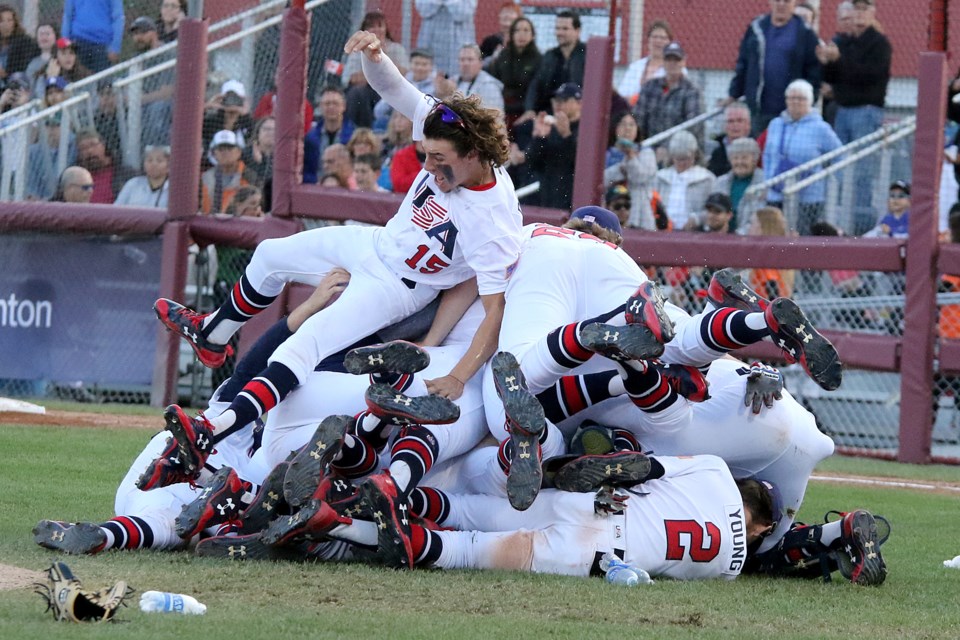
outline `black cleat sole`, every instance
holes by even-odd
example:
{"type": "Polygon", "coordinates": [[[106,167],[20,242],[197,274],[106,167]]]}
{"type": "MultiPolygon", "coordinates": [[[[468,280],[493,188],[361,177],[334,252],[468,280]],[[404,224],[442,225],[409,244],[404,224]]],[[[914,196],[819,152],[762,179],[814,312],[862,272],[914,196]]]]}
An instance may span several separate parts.
{"type": "Polygon", "coordinates": [[[394,341],[387,343],[356,348],[348,352],[344,358],[344,367],[349,373],[357,375],[373,373],[416,373],[423,370],[429,365],[430,359],[429,354],[419,346],[403,341],[394,341]]]}
{"type": "Polygon", "coordinates": [[[582,328],[580,332],[580,342],[586,348],[596,353],[613,359],[628,360],[648,360],[661,356],[664,351],[664,346],[644,324],[630,324],[622,326],[616,326],[603,323],[592,323],[582,328]]]}
{"type": "Polygon", "coordinates": [[[377,416],[389,418],[396,418],[401,424],[449,424],[457,421],[460,416],[460,407],[452,401],[439,395],[408,396],[398,391],[389,385],[377,383],[369,386],[365,393],[365,398],[368,408],[377,416]]]}
{"type": "Polygon", "coordinates": [[[837,389],[842,382],[842,365],[837,351],[830,341],[819,333],[795,302],[787,298],[778,298],[771,303],[767,311],[773,318],[778,326],[772,337],[774,343],[800,363],[811,378],[822,388],[829,391],[837,389]]]}
{"type": "Polygon", "coordinates": [[[298,507],[309,500],[319,485],[324,470],[341,449],[344,435],[353,421],[352,417],[344,415],[333,415],[322,420],[308,443],[291,461],[283,481],[283,493],[285,501],[292,507],[298,507]]]}
{"type": "Polygon", "coordinates": [[[650,473],[651,463],[648,457],[638,452],[621,452],[598,456],[583,456],[565,465],[557,471],[553,481],[557,489],[573,492],[586,492],[595,491],[602,486],[632,486],[642,481],[650,473]]]}

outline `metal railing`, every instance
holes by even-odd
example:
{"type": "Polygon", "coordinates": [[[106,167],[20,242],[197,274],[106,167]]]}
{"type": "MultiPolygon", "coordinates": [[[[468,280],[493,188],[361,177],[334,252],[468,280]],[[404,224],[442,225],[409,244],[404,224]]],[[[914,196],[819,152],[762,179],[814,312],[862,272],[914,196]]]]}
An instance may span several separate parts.
{"type": "Polygon", "coordinates": [[[684,131],[694,127],[701,123],[711,119],[724,112],[725,107],[715,107],[715,108],[705,112],[653,136],[651,136],[644,140],[641,145],[644,148],[651,148],[657,146],[662,142],[667,140],[677,132],[684,131]]]}

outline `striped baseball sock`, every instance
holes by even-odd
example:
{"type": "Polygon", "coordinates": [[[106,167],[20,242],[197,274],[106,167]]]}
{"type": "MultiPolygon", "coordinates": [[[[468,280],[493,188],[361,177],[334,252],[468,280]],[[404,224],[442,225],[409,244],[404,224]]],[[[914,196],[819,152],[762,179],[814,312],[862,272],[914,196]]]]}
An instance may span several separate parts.
{"type": "Polygon", "coordinates": [[[99,525],[106,535],[107,541],[104,549],[131,549],[151,548],[154,540],[154,533],[151,527],[141,518],[134,516],[118,516],[99,525]]]}
{"type": "Polygon", "coordinates": [[[654,413],[662,411],[675,404],[680,396],[661,375],[658,369],[641,361],[628,361],[621,363],[615,363],[619,371],[628,395],[635,406],[648,413],[654,413]]]}
{"type": "Polygon", "coordinates": [[[428,429],[420,425],[411,425],[402,429],[391,450],[391,462],[389,468],[390,473],[396,484],[401,499],[407,495],[412,488],[417,486],[422,478],[432,467],[439,452],[436,439],[428,429]]]}
{"type": "Polygon", "coordinates": [[[565,376],[561,378],[551,387],[538,394],[537,398],[544,408],[546,419],[554,423],[558,423],[595,404],[612,397],[611,380],[615,379],[619,380],[619,376],[615,370],[576,376],[565,376]]]}
{"type": "Polygon", "coordinates": [[[750,313],[733,308],[727,307],[704,314],[700,321],[700,336],[706,346],[715,351],[722,353],[726,353],[760,341],[770,333],[762,313],[750,313]]]}
{"type": "Polygon", "coordinates": [[[432,531],[420,525],[411,524],[411,541],[413,552],[414,562],[416,566],[431,566],[438,560],[442,552],[443,547],[441,538],[432,531]]]}
{"type": "Polygon", "coordinates": [[[347,479],[354,479],[367,475],[377,468],[379,464],[378,452],[385,447],[391,431],[392,425],[369,412],[365,411],[356,415],[354,425],[344,437],[339,454],[335,456],[331,464],[332,468],[347,479]]]}
{"type": "Polygon", "coordinates": [[[416,487],[410,492],[408,500],[411,506],[411,512],[419,516],[440,524],[450,515],[450,499],[443,491],[430,487],[416,487]]]}
{"type": "Polygon", "coordinates": [[[226,344],[232,335],[248,320],[265,309],[275,300],[276,296],[266,296],[257,292],[250,283],[244,273],[231,291],[229,299],[219,308],[205,318],[202,328],[203,335],[216,344],[226,344]]]}
{"type": "Polygon", "coordinates": [[[209,420],[215,430],[214,443],[218,442],[257,419],[282,401],[299,383],[295,375],[287,366],[274,361],[259,375],[246,384],[223,413],[209,420]]]}

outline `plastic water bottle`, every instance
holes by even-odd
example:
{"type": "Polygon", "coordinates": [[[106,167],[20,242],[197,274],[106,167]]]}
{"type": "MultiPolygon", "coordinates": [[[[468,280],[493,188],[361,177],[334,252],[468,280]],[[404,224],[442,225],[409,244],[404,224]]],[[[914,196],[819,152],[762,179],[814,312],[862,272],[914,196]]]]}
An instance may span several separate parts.
{"type": "Polygon", "coordinates": [[[640,581],[638,574],[628,565],[615,556],[609,553],[605,553],[601,558],[599,565],[601,570],[605,571],[605,577],[607,582],[613,584],[629,586],[636,586],[640,581]]]}
{"type": "Polygon", "coordinates": [[[155,591],[147,591],[142,593],[140,600],[140,609],[145,612],[172,612],[176,613],[202,615],[206,613],[207,607],[189,595],[155,591]]]}

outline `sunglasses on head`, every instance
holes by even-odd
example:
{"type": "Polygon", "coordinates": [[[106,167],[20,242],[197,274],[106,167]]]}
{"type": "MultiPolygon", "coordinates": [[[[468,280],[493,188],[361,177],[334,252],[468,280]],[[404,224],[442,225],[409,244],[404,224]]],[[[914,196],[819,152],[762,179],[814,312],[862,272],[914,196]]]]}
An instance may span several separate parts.
{"type": "Polygon", "coordinates": [[[439,113],[441,121],[447,124],[456,125],[466,130],[466,125],[461,116],[454,111],[449,106],[439,101],[434,107],[432,111],[439,113]]]}

